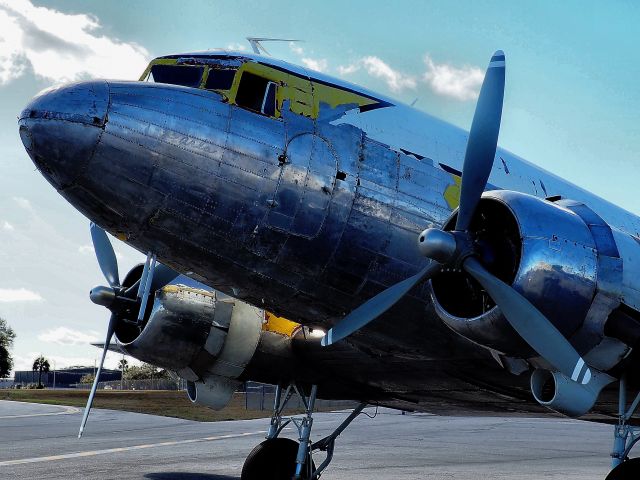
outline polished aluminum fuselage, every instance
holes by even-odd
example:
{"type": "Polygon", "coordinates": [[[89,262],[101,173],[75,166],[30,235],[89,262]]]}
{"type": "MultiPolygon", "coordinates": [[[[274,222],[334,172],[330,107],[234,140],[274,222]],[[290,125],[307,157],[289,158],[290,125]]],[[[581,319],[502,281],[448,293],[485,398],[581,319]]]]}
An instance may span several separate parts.
{"type": "MultiPolygon", "coordinates": [[[[84,215],[142,252],[153,251],[161,262],[221,291],[304,324],[325,327],[379,291],[415,273],[427,261],[417,253],[416,237],[423,228],[444,223],[456,205],[459,180],[451,171],[460,170],[467,134],[408,107],[393,106],[364,113],[353,111],[328,121],[316,120],[284,111],[281,119],[271,118],[228,104],[215,92],[144,82],[93,82],[65,87],[38,97],[20,115],[21,135],[31,157],[53,186],[84,215]]],[[[492,361],[489,353],[450,331],[434,314],[427,285],[422,285],[385,315],[352,339],[370,356],[394,356],[375,378],[369,369],[353,375],[364,382],[397,391],[436,387],[435,378],[470,379],[480,366],[483,375],[497,380],[504,372],[492,361]]],[[[542,197],[560,195],[587,203],[612,225],[628,233],[640,231],[638,218],[501,150],[489,182],[497,188],[525,191],[542,197]]]]}

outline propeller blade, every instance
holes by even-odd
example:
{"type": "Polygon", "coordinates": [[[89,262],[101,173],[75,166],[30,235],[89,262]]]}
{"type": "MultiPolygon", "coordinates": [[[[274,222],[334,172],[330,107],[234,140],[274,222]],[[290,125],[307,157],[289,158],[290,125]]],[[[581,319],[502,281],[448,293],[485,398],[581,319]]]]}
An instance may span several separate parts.
{"type": "Polygon", "coordinates": [[[102,272],[110,286],[119,286],[120,284],[117,261],[115,253],[111,243],[105,231],[99,226],[92,222],[90,226],[91,235],[94,248],[99,265],[102,272]]]}
{"type": "Polygon", "coordinates": [[[462,173],[460,201],[458,214],[455,229],[461,231],[467,230],[489,177],[495,156],[502,112],[505,78],[505,60],[504,53],[500,50],[495,52],[490,62],[482,85],[472,123],[466,149],[462,173]]]}
{"type": "Polygon", "coordinates": [[[384,290],[380,293],[361,305],[342,319],[332,328],[327,333],[321,340],[321,346],[327,346],[333,344],[352,334],[378,317],[390,308],[412,289],[417,284],[421,281],[431,277],[440,271],[442,265],[437,262],[431,262],[415,275],[404,280],[384,290]]]}
{"type": "Polygon", "coordinates": [[[78,438],[81,438],[91,409],[94,397],[96,392],[106,355],[109,349],[109,346],[114,333],[115,326],[117,318],[115,314],[112,314],[109,321],[106,338],[100,363],[94,379],[90,394],[87,402],[79,431],[78,438]]]}
{"type": "Polygon", "coordinates": [[[531,347],[554,367],[567,377],[586,386],[597,371],[593,372],[572,345],[552,323],[524,297],[514,289],[497,278],[489,272],[474,257],[468,257],[463,264],[464,269],[480,283],[499,307],[507,320],[518,333],[531,347]]]}
{"type": "Polygon", "coordinates": [[[154,292],[168,284],[172,282],[175,278],[179,276],[179,273],[169,267],[159,263],[157,263],[155,268],[155,272],[151,284],[150,291],[154,292]]]}
{"type": "MultiPolygon", "coordinates": [[[[180,274],[174,270],[162,264],[158,263],[156,266],[155,273],[151,284],[150,291],[154,292],[175,280],[180,274]]],[[[139,289],[140,281],[142,279],[138,279],[135,283],[124,291],[124,296],[128,297],[132,295],[139,289]]]]}

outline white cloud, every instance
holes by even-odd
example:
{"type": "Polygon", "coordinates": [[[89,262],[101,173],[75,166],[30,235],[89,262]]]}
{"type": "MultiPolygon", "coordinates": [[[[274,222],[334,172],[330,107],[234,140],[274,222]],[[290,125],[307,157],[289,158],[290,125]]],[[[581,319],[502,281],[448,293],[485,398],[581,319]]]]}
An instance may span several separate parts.
{"type": "Polygon", "coordinates": [[[357,63],[345,66],[338,66],[337,69],[339,74],[342,75],[348,75],[354,73],[359,70],[360,70],[360,65],[357,64],[357,63]]]}
{"type": "Polygon", "coordinates": [[[480,68],[469,66],[465,66],[458,68],[446,63],[437,64],[432,60],[430,56],[426,55],[424,60],[427,67],[427,71],[423,77],[426,82],[436,94],[451,97],[460,100],[472,100],[478,97],[480,87],[484,78],[484,71],[480,68]]]}
{"type": "Polygon", "coordinates": [[[338,73],[342,75],[348,75],[357,72],[363,67],[368,74],[385,82],[391,91],[397,93],[409,89],[415,89],[417,86],[417,81],[414,75],[404,73],[394,69],[388,64],[378,57],[374,56],[366,56],[354,63],[346,66],[338,66],[338,73]]]}
{"type": "Polygon", "coordinates": [[[29,200],[25,198],[21,197],[13,197],[13,199],[18,205],[20,207],[26,210],[32,211],[33,209],[31,204],[29,200]]]}
{"type": "Polygon", "coordinates": [[[305,49],[296,42],[289,42],[289,47],[292,52],[297,55],[301,57],[301,62],[308,68],[317,71],[322,72],[326,72],[328,69],[328,60],[324,58],[313,58],[305,55],[305,49]]]}
{"type": "Polygon", "coordinates": [[[362,64],[369,74],[377,78],[384,80],[393,92],[399,92],[406,89],[415,89],[417,85],[415,77],[395,70],[377,56],[367,56],[362,59],[362,64]]]}
{"type": "Polygon", "coordinates": [[[84,245],[83,245],[78,248],[78,252],[83,255],[93,255],[95,251],[93,246],[88,244],[84,245]]]}
{"type": "MultiPolygon", "coordinates": [[[[94,256],[95,254],[95,250],[92,244],[86,244],[79,247],[78,248],[78,253],[82,254],[83,255],[87,255],[94,256]]],[[[120,252],[114,249],[115,253],[117,259],[120,260],[124,259],[124,255],[120,252]]]]}
{"type": "Polygon", "coordinates": [[[241,51],[243,52],[248,50],[248,48],[243,44],[242,44],[235,42],[231,42],[233,43],[229,43],[226,47],[227,50],[241,51]]]}
{"type": "Polygon", "coordinates": [[[305,66],[310,69],[321,72],[325,72],[328,68],[328,61],[325,59],[315,59],[306,57],[301,59],[305,66]]]}
{"type": "Polygon", "coordinates": [[[85,333],[62,326],[56,328],[50,329],[38,335],[38,339],[44,342],[51,343],[55,343],[61,345],[84,345],[99,341],[99,334],[96,332],[85,333]]]}
{"type": "Polygon", "coordinates": [[[294,42],[290,42],[289,45],[289,49],[290,47],[291,51],[300,56],[304,55],[304,50],[298,43],[294,42]]]}
{"type": "Polygon", "coordinates": [[[31,67],[37,76],[56,82],[63,82],[95,77],[134,79],[138,77],[146,66],[148,53],[143,47],[134,43],[124,42],[99,34],[100,24],[97,18],[83,14],[66,14],[50,8],[34,6],[30,0],[0,0],[0,85],[7,83],[21,76],[27,67],[31,67]]]}
{"type": "Polygon", "coordinates": [[[15,228],[12,224],[5,220],[2,225],[3,230],[8,231],[14,231],[15,229],[15,228]]]}
{"type": "Polygon", "coordinates": [[[44,299],[38,293],[28,290],[24,288],[16,289],[6,289],[0,288],[0,302],[4,303],[13,302],[41,301],[44,299]]]}

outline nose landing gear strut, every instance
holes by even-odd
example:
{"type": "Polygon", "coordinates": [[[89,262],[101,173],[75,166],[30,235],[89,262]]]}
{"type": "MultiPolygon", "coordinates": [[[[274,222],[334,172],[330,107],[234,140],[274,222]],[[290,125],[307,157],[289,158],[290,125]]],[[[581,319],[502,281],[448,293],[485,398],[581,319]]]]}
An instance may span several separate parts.
{"type": "Polygon", "coordinates": [[[310,439],[313,422],[313,413],[317,392],[317,386],[313,384],[308,397],[298,385],[291,383],[283,393],[281,385],[276,387],[274,407],[267,439],[254,448],[245,461],[240,480],[317,480],[333,458],[335,446],[335,440],[362,411],[366,407],[366,403],[359,404],[347,418],[329,435],[314,443],[310,439]],[[288,417],[283,416],[284,408],[295,393],[304,405],[305,413],[299,417],[292,416],[288,417]],[[291,423],[295,426],[298,432],[299,442],[279,436],[283,429],[291,423]],[[317,469],[311,455],[316,451],[326,451],[326,457],[317,469]]]}

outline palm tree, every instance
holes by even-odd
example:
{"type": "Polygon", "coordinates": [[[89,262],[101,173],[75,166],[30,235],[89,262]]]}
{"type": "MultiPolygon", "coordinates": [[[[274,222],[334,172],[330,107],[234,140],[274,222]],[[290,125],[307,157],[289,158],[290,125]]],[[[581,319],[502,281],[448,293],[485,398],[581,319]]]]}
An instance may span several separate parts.
{"type": "Polygon", "coordinates": [[[124,358],[124,354],[123,357],[119,362],[119,368],[121,371],[121,375],[120,390],[123,390],[123,382],[125,373],[128,368],[128,361],[124,358]]]}
{"type": "Polygon", "coordinates": [[[32,368],[33,372],[38,371],[38,388],[43,388],[41,381],[42,377],[42,373],[48,373],[50,369],[49,361],[41,355],[35,359],[32,368]]]}
{"type": "Polygon", "coordinates": [[[123,358],[119,361],[118,367],[122,372],[124,376],[124,372],[128,369],[128,361],[124,358],[123,358]]]}

